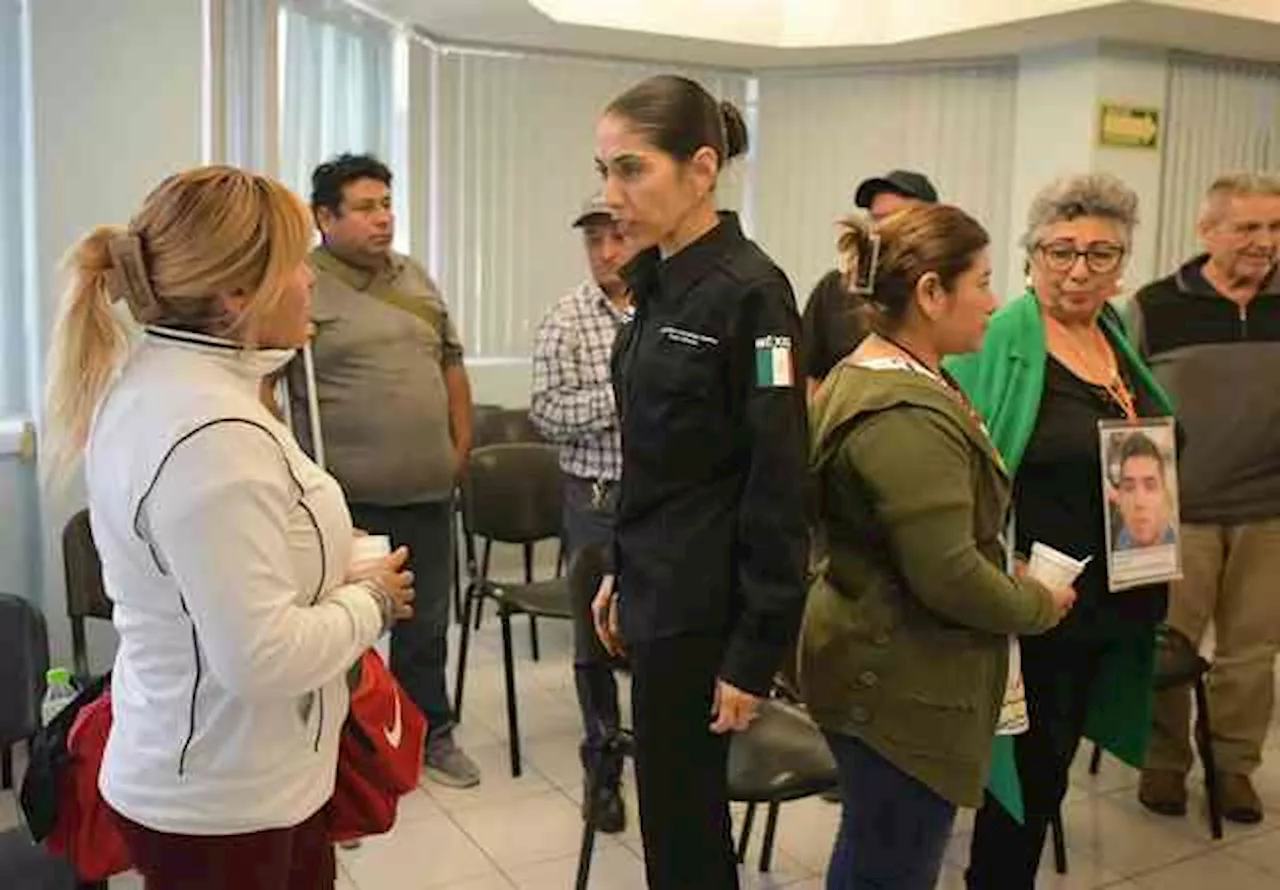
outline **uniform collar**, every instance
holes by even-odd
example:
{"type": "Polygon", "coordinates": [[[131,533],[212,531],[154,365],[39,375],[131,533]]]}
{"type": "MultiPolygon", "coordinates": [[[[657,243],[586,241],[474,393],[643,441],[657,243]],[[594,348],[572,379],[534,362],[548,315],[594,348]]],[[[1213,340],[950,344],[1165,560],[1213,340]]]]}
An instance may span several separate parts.
{"type": "Polygon", "coordinates": [[[146,326],[145,331],[146,342],[157,347],[182,350],[215,358],[222,364],[242,376],[257,381],[280,370],[296,355],[297,349],[250,349],[241,343],[200,333],[170,327],[156,326],[146,326]]]}
{"type": "Polygon", "coordinates": [[[716,263],[727,247],[745,240],[736,212],[720,211],[717,225],[677,253],[663,260],[656,246],[637,255],[622,271],[622,275],[631,287],[638,302],[660,295],[665,298],[679,298],[689,291],[716,263]]]}
{"type": "Polygon", "coordinates": [[[314,249],[311,255],[312,263],[316,270],[332,275],[354,290],[367,291],[378,279],[393,280],[404,271],[405,259],[393,251],[388,256],[388,262],[382,270],[374,271],[348,263],[322,244],[314,249]]]}

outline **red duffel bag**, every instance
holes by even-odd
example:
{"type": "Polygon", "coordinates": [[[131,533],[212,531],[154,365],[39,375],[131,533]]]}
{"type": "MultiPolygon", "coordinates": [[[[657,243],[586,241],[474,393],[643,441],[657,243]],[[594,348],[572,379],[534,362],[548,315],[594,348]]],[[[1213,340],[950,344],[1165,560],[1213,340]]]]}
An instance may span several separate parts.
{"type": "MultiPolygon", "coordinates": [[[[130,869],[131,860],[114,815],[101,797],[98,788],[98,778],[112,721],[111,695],[105,679],[94,684],[77,698],[61,717],[71,721],[63,736],[52,723],[46,732],[50,757],[40,757],[46,764],[29,773],[23,792],[43,797],[53,815],[51,828],[41,838],[49,851],[69,860],[82,882],[99,882],[130,869]],[[60,744],[65,746],[61,755],[57,749],[60,744]]],[[[33,836],[41,834],[32,823],[33,836]]]]}
{"type": "Polygon", "coordinates": [[[365,653],[353,672],[356,676],[351,693],[350,711],[341,736],[335,790],[327,808],[329,835],[335,842],[388,832],[395,821],[399,798],[417,787],[422,767],[427,729],[426,718],[397,682],[377,653],[371,650],[365,653]]]}

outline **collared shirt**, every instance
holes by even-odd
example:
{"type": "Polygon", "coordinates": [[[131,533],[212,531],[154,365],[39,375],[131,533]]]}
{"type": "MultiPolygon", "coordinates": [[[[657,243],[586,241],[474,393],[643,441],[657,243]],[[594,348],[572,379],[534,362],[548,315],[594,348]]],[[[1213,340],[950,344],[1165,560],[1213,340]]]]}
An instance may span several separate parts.
{"type": "MultiPolygon", "coordinates": [[[[393,253],[385,269],[375,272],[352,266],[321,246],[311,254],[316,277],[311,314],[317,330],[313,343],[317,388],[327,467],[339,481],[351,502],[392,507],[441,500],[452,495],[455,466],[445,371],[462,362],[462,347],[438,288],[422,268],[408,257],[393,253]]],[[[295,423],[300,441],[309,444],[304,386],[296,362],[290,377],[295,423]]]]}
{"type": "Polygon", "coordinates": [[[632,313],[616,308],[598,284],[589,278],[559,300],[539,325],[534,349],[531,419],[548,440],[561,445],[560,464],[565,473],[588,479],[614,481],[620,479],[622,458],[616,407],[610,377],[610,357],[618,331],[629,321],[632,313]]]}

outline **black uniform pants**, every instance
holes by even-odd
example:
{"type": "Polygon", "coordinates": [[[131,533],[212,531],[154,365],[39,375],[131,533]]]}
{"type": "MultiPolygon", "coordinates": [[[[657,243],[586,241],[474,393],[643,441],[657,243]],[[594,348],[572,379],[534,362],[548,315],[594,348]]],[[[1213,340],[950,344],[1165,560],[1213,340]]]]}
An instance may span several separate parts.
{"type": "Polygon", "coordinates": [[[1025,820],[1021,825],[988,792],[976,819],[966,880],[969,890],[1033,890],[1051,817],[1058,811],[1069,784],[1069,772],[1082,736],[1090,698],[1106,643],[1075,639],[1052,632],[1043,636],[1021,638],[1022,662],[1031,729],[1015,738],[1015,757],[1024,800],[1025,820]]]}
{"type": "Polygon", "coordinates": [[[688,635],[631,645],[633,722],[636,743],[635,764],[648,887],[652,890],[736,890],[738,883],[728,804],[727,769],[729,735],[713,735],[709,729],[715,685],[726,645],[722,638],[688,635]]]}

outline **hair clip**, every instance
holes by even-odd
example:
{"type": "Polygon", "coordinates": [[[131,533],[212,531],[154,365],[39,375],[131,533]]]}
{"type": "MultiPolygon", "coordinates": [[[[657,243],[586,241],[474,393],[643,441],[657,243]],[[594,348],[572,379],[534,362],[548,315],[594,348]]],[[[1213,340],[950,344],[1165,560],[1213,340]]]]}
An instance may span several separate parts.
{"type": "Polygon", "coordinates": [[[869,295],[873,293],[878,265],[881,243],[881,238],[878,232],[869,232],[866,237],[866,249],[859,249],[857,259],[852,273],[849,277],[849,284],[848,288],[851,293],[861,295],[869,295]]]}

